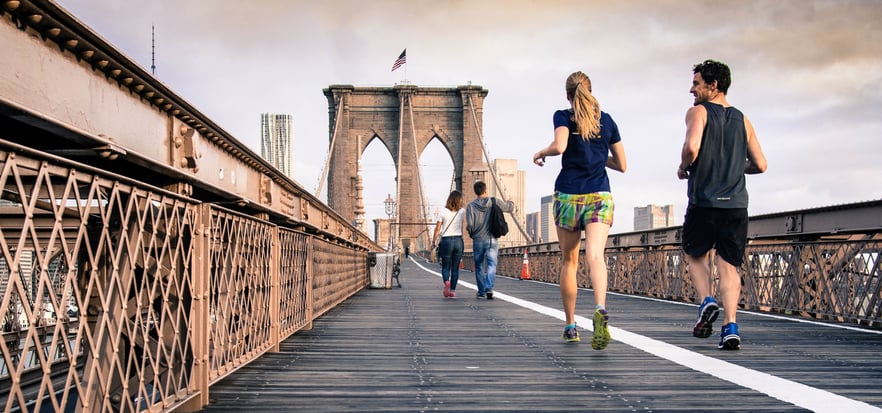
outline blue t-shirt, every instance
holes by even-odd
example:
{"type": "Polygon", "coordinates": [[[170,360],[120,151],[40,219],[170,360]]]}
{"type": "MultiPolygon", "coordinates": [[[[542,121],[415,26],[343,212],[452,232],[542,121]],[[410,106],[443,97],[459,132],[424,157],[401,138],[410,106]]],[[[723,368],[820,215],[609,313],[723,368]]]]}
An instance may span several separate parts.
{"type": "Polygon", "coordinates": [[[562,126],[567,127],[570,132],[566,149],[562,155],[562,168],[555,182],[555,190],[569,194],[585,194],[610,191],[610,186],[606,168],[610,145],[621,141],[617,125],[608,113],[601,112],[599,138],[584,139],[580,135],[573,119],[571,110],[559,110],[554,113],[553,121],[555,129],[562,126]]]}

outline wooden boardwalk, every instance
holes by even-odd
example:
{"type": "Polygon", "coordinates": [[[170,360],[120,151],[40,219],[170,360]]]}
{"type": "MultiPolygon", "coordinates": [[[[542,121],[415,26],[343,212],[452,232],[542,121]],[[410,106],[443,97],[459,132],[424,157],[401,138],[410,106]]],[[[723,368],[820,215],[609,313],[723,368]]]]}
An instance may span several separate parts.
{"type": "MultiPolygon", "coordinates": [[[[456,300],[442,299],[438,265],[409,261],[402,264],[402,288],[364,290],[316,321],[312,330],[299,332],[283,343],[280,352],[265,355],[212,387],[206,412],[492,412],[669,412],[702,411],[785,412],[808,411],[853,412],[882,410],[882,331],[864,331],[744,312],[738,314],[743,343],[741,352],[717,351],[718,335],[702,340],[690,336],[696,306],[611,294],[608,299],[613,340],[605,351],[591,350],[589,321],[580,322],[582,343],[566,344],[563,340],[558,286],[498,277],[495,300],[476,299],[474,291],[461,283],[456,300]]],[[[594,312],[591,291],[581,290],[577,313],[587,319],[594,312]]],[[[474,273],[461,272],[461,281],[474,285],[474,273]]]]}

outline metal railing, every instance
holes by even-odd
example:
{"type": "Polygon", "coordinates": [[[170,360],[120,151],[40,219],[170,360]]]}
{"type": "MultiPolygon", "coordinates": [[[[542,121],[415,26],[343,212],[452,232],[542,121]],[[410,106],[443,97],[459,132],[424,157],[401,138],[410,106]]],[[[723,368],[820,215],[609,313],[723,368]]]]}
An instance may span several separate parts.
{"type": "MultiPolygon", "coordinates": [[[[755,217],[750,220],[751,236],[740,271],[743,284],[740,307],[744,309],[794,315],[829,321],[849,323],[874,328],[882,328],[882,256],[882,200],[841,206],[755,217]],[[817,223],[812,231],[793,231],[794,217],[817,223]],[[824,222],[830,222],[830,229],[824,232],[824,222]]],[[[610,236],[606,250],[606,257],[610,291],[684,302],[695,302],[694,291],[685,260],[679,245],[680,227],[610,236]]],[[[520,278],[526,250],[531,279],[557,284],[560,271],[560,251],[557,242],[500,249],[497,274],[520,278]]],[[[590,281],[586,266],[581,261],[577,275],[580,287],[590,288],[590,281]]],[[[474,271],[473,256],[468,252],[463,256],[464,268],[474,271]]],[[[714,269],[715,289],[719,278],[714,269]]]]}
{"type": "Polygon", "coordinates": [[[368,285],[368,250],[342,240],[285,228],[254,217],[191,199],[81,165],[11,146],[0,145],[0,186],[3,190],[0,206],[0,320],[3,336],[0,352],[0,407],[5,412],[73,409],[83,411],[197,410],[208,402],[208,386],[268,351],[273,351],[286,336],[311,325],[312,320],[368,285]]]}

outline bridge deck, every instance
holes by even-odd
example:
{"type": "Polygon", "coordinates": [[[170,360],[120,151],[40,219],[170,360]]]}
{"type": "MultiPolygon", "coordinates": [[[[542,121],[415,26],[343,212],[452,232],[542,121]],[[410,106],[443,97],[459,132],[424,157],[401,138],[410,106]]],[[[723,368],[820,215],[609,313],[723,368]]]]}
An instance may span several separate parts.
{"type": "Polygon", "coordinates": [[[744,312],[738,314],[744,348],[736,353],[716,350],[717,335],[703,341],[690,336],[696,306],[612,294],[608,297],[613,340],[605,351],[591,350],[588,318],[594,309],[590,291],[581,291],[577,313],[587,319],[580,324],[583,342],[567,345],[560,337],[563,322],[557,286],[498,277],[495,301],[475,299],[473,272],[462,272],[457,300],[442,299],[438,265],[407,261],[402,266],[402,289],[364,290],[316,321],[313,330],[300,332],[282,343],[280,352],[266,355],[213,386],[207,412],[246,411],[407,411],[555,411],[568,412],[601,411],[677,412],[688,411],[882,411],[882,332],[858,330],[744,312]]]}

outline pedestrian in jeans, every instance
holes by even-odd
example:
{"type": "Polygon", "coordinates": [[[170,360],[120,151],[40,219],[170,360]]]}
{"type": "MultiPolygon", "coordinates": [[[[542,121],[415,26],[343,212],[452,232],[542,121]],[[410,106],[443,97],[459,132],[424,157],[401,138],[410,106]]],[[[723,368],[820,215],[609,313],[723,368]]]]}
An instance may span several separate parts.
{"type": "Polygon", "coordinates": [[[475,265],[475,270],[477,289],[477,298],[493,299],[493,292],[498,256],[498,240],[490,234],[490,207],[494,201],[505,212],[512,212],[514,203],[509,202],[505,203],[487,196],[487,188],[485,182],[479,181],[474,184],[473,188],[477,198],[468,204],[466,212],[467,231],[472,240],[472,246],[475,265]]]}
{"type": "Polygon", "coordinates": [[[688,109],[686,116],[686,135],[677,172],[678,179],[687,179],[688,204],[683,227],[682,246],[698,298],[703,299],[698,311],[698,317],[693,327],[693,337],[706,338],[713,334],[713,323],[721,312],[725,313],[718,349],[739,350],[741,342],[735,317],[741,291],[741,279],[737,269],[742,265],[747,239],[748,215],[748,197],[745,174],[758,174],[766,171],[767,163],[754,129],[747,117],[727,102],[726,95],[732,79],[729,66],[717,61],[707,60],[693,67],[693,78],[690,92],[694,97],[694,106],[688,109]],[[711,292],[710,249],[716,249],[715,264],[720,277],[719,289],[724,309],[718,305],[711,292]]]}
{"type": "Polygon", "coordinates": [[[596,306],[593,318],[592,348],[599,350],[606,348],[611,338],[608,329],[609,316],[605,306],[608,282],[605,255],[605,246],[613,220],[614,204],[606,168],[625,173],[627,165],[624,149],[617,125],[609,114],[600,110],[600,105],[593,95],[590,78],[582,72],[574,72],[565,80],[565,92],[571,108],[557,111],[553,114],[554,136],[552,143],[533,155],[533,162],[542,167],[547,156],[562,155],[561,170],[555,182],[553,207],[557,234],[562,257],[561,272],[559,282],[566,322],[562,337],[568,342],[576,342],[580,340],[575,321],[575,312],[578,290],[577,276],[580,254],[581,234],[584,229],[586,258],[596,306]]]}
{"type": "Polygon", "coordinates": [[[463,197],[461,192],[454,190],[448,196],[441,219],[437,222],[432,241],[432,251],[438,245],[438,253],[442,268],[443,296],[447,298],[457,298],[455,293],[459,276],[459,268],[464,248],[462,234],[462,225],[464,214],[462,207],[463,197]]]}

